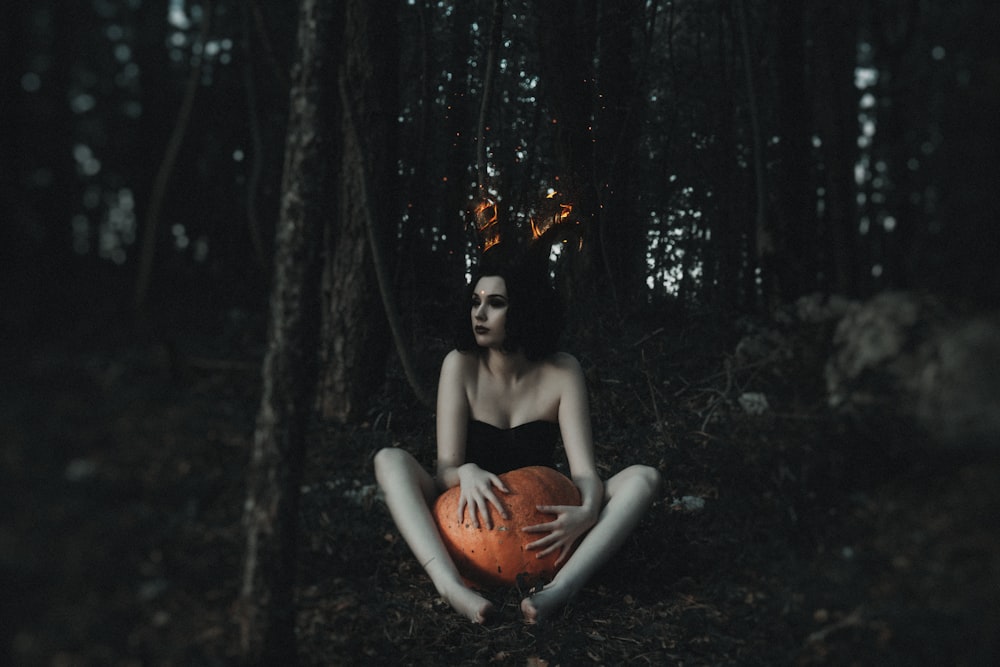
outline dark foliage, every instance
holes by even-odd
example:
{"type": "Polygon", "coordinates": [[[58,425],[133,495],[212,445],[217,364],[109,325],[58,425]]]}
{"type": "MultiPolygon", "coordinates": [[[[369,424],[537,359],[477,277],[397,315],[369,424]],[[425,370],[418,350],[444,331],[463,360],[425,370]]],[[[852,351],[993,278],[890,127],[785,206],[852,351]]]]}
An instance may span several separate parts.
{"type": "MultiPolygon", "coordinates": [[[[561,616],[541,629],[520,623],[517,590],[490,591],[502,615],[496,624],[474,627],[441,602],[396,532],[374,488],[370,458],[382,445],[406,446],[429,466],[433,456],[433,416],[410,397],[396,369],[363,423],[340,427],[313,425],[301,503],[296,625],[302,664],[590,664],[845,664],[988,664],[996,658],[997,533],[990,519],[1000,508],[1000,462],[970,455],[942,457],[921,449],[900,458],[888,432],[873,441],[825,412],[815,383],[810,330],[787,330],[781,358],[751,366],[723,353],[725,333],[701,324],[670,326],[654,335],[642,328],[578,351],[590,384],[600,467],[605,475],[633,462],[654,463],[666,474],[664,491],[633,537],[561,616]],[[766,391],[772,409],[756,417],[746,413],[735,399],[748,388],[766,391]]],[[[232,612],[237,597],[244,475],[257,396],[260,348],[241,341],[255,321],[209,320],[182,333],[185,353],[174,356],[156,341],[141,342],[109,320],[5,362],[3,449],[7,514],[3,555],[5,642],[16,664],[230,664],[235,664],[237,630],[232,612]]]]}

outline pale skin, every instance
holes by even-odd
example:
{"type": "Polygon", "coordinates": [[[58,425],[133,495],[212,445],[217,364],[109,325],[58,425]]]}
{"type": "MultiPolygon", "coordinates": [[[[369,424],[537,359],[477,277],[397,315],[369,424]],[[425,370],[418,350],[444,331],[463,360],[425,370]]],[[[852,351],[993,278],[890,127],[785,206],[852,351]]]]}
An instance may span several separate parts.
{"type": "Polygon", "coordinates": [[[434,479],[407,451],[392,447],[377,452],[374,469],[391,514],[401,534],[443,598],[457,611],[477,623],[484,623],[494,610],[490,602],[465,584],[443,544],[430,510],[439,492],[460,485],[459,520],[466,510],[474,524],[492,528],[487,508],[490,504],[503,516],[502,496],[507,492],[498,476],[464,460],[467,423],[472,418],[506,429],[537,420],[558,422],[573,482],[580,491],[582,502],[580,506],[539,506],[539,510],[553,516],[551,521],[522,529],[540,537],[527,546],[542,555],[558,552],[562,567],[550,583],[522,600],[521,609],[525,622],[538,623],[548,618],[569,601],[633,530],[659,490],[660,474],[650,466],[631,466],[603,482],[596,471],[586,386],[579,364],[571,355],[561,353],[543,361],[531,362],[521,352],[503,352],[508,302],[505,280],[498,276],[483,276],[474,287],[470,318],[477,343],[485,349],[485,355],[451,351],[442,364],[437,397],[437,465],[434,479]]]}

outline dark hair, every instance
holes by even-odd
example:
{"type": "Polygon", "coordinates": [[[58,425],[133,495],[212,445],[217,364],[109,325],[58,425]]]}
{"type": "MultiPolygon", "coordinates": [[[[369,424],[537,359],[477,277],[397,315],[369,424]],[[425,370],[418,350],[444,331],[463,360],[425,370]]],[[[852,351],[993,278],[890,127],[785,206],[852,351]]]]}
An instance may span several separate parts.
{"type": "Polygon", "coordinates": [[[462,351],[484,351],[476,342],[472,330],[470,314],[473,291],[480,278],[487,276],[496,276],[504,279],[508,295],[508,308],[505,339],[502,348],[509,352],[523,352],[530,361],[538,361],[556,353],[565,322],[564,308],[548,274],[548,263],[535,257],[506,254],[497,246],[485,252],[483,260],[473,272],[471,282],[464,291],[460,317],[456,319],[456,347],[462,351]]]}

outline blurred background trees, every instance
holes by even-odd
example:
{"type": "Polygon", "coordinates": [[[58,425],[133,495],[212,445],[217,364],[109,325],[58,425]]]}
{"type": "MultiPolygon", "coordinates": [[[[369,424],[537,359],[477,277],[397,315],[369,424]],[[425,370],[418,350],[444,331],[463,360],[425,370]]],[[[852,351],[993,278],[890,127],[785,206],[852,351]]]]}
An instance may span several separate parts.
{"type": "MultiPolygon", "coordinates": [[[[976,26],[997,24],[996,3],[923,0],[780,3],[562,0],[542,3],[500,2],[502,22],[493,93],[484,117],[487,190],[499,199],[501,215],[522,223],[554,189],[574,202],[584,250],[565,261],[566,287],[611,325],[701,309],[762,314],[805,293],[820,292],[863,298],[888,288],[928,290],[972,309],[988,303],[999,286],[986,233],[998,219],[995,185],[1000,59],[976,26]]],[[[271,279],[298,9],[289,3],[91,0],[73,4],[18,0],[5,4],[3,103],[3,317],[5,326],[28,337],[84,313],[141,311],[156,318],[191,318],[263,312],[271,279]]],[[[352,415],[344,385],[373,391],[389,344],[360,221],[362,206],[371,208],[382,239],[400,314],[414,344],[446,337],[450,300],[474,252],[466,214],[476,195],[477,136],[495,2],[407,1],[382,4],[366,58],[345,62],[365,155],[370,201],[356,202],[340,141],[338,72],[330,70],[321,82],[330,112],[330,177],[320,196],[324,210],[323,413],[339,420],[352,415]],[[355,361],[334,358],[339,338],[366,340],[355,361]],[[353,306],[338,302],[335,286],[357,275],[353,306]],[[351,366],[375,370],[356,377],[334,377],[351,366]]],[[[347,37],[358,33],[339,4],[334,19],[347,37]]]]}
{"type": "MultiPolygon", "coordinates": [[[[604,350],[648,385],[655,422],[636,441],[681,452],[657,410],[657,393],[675,373],[666,357],[649,361],[642,343],[654,340],[684,357],[695,339],[721,356],[726,387],[695,408],[701,436],[721,405],[766,397],[745,378],[773,375],[788,414],[803,408],[796,383],[843,406],[855,398],[880,422],[870,437],[882,448],[897,408],[963,442],[996,441],[996,321],[987,319],[999,286],[995,240],[1000,58],[985,27],[1000,24],[1000,5],[983,0],[645,1],[551,0],[302,0],[297,3],[221,0],[7,0],[0,32],[0,321],[14,359],[23,346],[134,334],[147,343],[140,354],[165,356],[138,369],[249,369],[260,399],[246,491],[240,621],[258,653],[289,642],[296,511],[309,421],[387,423],[391,404],[408,398],[393,350],[414,349],[415,376],[430,383],[449,344],[457,294],[476,250],[467,214],[484,192],[497,200],[500,216],[524,226],[552,191],[571,203],[583,240],[580,251],[559,254],[559,285],[570,298],[571,347],[604,350]],[[805,294],[797,310],[803,321],[842,326],[793,364],[784,355],[796,337],[745,323],[775,320],[805,294]],[[942,303],[971,318],[958,325],[920,319],[942,303]]],[[[639,394],[613,394],[594,381],[607,415],[639,394]]],[[[805,459],[827,448],[794,440],[805,459]]]]}

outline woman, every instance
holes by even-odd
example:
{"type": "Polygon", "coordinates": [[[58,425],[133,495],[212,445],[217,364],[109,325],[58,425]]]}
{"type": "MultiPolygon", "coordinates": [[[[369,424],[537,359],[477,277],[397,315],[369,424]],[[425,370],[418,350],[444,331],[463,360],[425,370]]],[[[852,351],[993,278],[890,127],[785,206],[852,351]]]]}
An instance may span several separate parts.
{"type": "Polygon", "coordinates": [[[541,622],[567,602],[614,552],[633,529],[659,490],[660,474],[648,466],[631,466],[602,483],[596,470],[585,381],[578,362],[572,356],[555,351],[561,320],[545,275],[513,263],[501,262],[483,268],[471,287],[470,310],[457,349],[447,354],[441,369],[437,399],[437,475],[433,479],[408,452],[397,448],[382,449],[375,457],[376,476],[397,527],[441,595],[452,607],[478,624],[486,621],[493,609],[490,602],[466,586],[444,546],[430,510],[439,492],[460,484],[459,514],[467,510],[473,525],[491,527],[488,504],[506,518],[502,497],[508,491],[497,476],[510,468],[551,463],[557,433],[561,435],[572,479],[582,495],[581,506],[539,506],[539,510],[552,516],[551,521],[523,529],[540,537],[528,546],[542,555],[557,552],[563,567],[546,586],[522,600],[520,609],[527,623],[541,622]]]}

